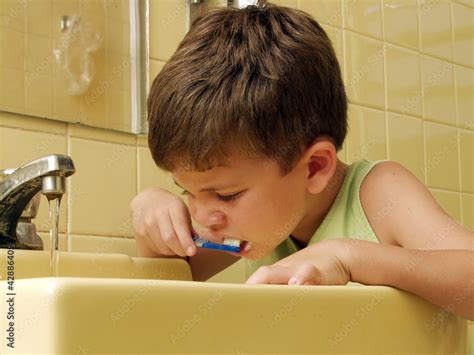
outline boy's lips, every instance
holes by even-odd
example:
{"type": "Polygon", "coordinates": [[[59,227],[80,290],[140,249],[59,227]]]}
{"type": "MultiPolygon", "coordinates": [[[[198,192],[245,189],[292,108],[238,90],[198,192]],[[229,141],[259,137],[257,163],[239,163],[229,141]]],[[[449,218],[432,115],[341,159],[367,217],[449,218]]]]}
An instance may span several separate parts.
{"type": "Polygon", "coordinates": [[[246,255],[247,255],[251,248],[251,242],[247,241],[241,241],[240,248],[240,252],[238,253],[230,252],[231,254],[242,257],[246,255]]]}

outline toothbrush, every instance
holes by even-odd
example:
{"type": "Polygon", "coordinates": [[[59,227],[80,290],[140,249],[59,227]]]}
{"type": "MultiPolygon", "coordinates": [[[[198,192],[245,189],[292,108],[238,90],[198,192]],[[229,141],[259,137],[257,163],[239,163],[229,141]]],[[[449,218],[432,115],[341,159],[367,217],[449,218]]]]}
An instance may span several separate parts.
{"type": "Polygon", "coordinates": [[[203,239],[198,236],[193,235],[192,238],[196,245],[198,247],[211,249],[227,251],[238,253],[240,252],[240,240],[232,239],[228,238],[224,239],[223,244],[214,243],[210,241],[203,239]]]}

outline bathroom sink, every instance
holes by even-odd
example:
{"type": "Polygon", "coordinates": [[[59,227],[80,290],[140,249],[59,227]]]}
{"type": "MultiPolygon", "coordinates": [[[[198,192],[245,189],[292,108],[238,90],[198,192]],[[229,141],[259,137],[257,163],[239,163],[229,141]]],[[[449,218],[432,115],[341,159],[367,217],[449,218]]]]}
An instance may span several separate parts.
{"type": "MultiPolygon", "coordinates": [[[[466,336],[466,321],[446,312],[413,295],[386,286],[300,286],[227,284],[191,281],[189,266],[182,259],[153,259],[131,258],[121,255],[60,255],[60,277],[45,277],[49,272],[49,259],[43,257],[48,252],[15,251],[15,270],[22,278],[14,282],[14,350],[6,346],[8,323],[8,285],[7,281],[0,281],[1,302],[0,319],[1,342],[0,353],[94,354],[101,353],[200,353],[204,354],[351,353],[355,354],[370,353],[461,354],[465,352],[466,336]]],[[[1,254],[2,279],[5,280],[5,254],[1,254]]]]}
{"type": "MultiPolygon", "coordinates": [[[[192,280],[191,271],[186,261],[178,258],[144,258],[132,257],[122,254],[63,252],[59,252],[59,269],[58,276],[63,277],[121,278],[130,279],[162,279],[185,280],[192,280]]],[[[51,276],[50,261],[50,251],[14,250],[14,271],[16,279],[47,277],[51,276]]],[[[7,264],[7,249],[0,249],[0,280],[6,280],[7,264]]]]}

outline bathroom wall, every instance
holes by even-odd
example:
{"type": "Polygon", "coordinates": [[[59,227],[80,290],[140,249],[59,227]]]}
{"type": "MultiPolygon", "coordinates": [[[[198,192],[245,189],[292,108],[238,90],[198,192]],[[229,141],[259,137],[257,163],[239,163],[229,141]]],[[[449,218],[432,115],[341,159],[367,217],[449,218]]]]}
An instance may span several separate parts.
{"type": "MultiPolygon", "coordinates": [[[[343,70],[350,101],[350,131],[340,158],[349,163],[361,158],[394,160],[406,166],[427,186],[444,209],[458,221],[470,228],[474,228],[474,204],[473,147],[474,143],[472,34],[474,13],[474,1],[422,0],[280,0],[273,3],[299,8],[312,14],[325,28],[333,42],[343,70]]],[[[51,153],[70,154],[73,158],[78,172],[69,179],[69,191],[63,203],[60,222],[61,248],[65,250],[105,253],[115,249],[135,256],[132,227],[128,204],[135,194],[150,186],[161,186],[177,192],[169,177],[155,168],[147,148],[146,138],[127,134],[16,114],[0,112],[0,168],[16,167],[40,156],[51,153]]],[[[185,0],[150,0],[150,80],[154,78],[169,58],[185,34],[185,0]]],[[[216,277],[212,281],[229,280],[239,282],[244,280],[244,264],[240,262],[216,277]]],[[[47,203],[43,200],[37,225],[46,243],[48,230],[47,203]]],[[[31,60],[41,54],[34,51],[28,55],[31,60]]]]}
{"type": "MultiPolygon", "coordinates": [[[[98,127],[109,128],[128,132],[132,130],[130,115],[130,20],[128,0],[1,0],[0,8],[0,110],[56,119],[71,122],[80,122],[98,127]],[[98,48],[93,53],[91,74],[95,77],[85,94],[71,96],[67,92],[72,86],[71,82],[57,63],[53,50],[59,51],[69,58],[67,70],[73,72],[75,78],[79,78],[80,71],[74,52],[68,52],[69,45],[77,47],[81,37],[93,39],[98,48]],[[66,31],[61,31],[60,22],[61,16],[80,16],[80,22],[66,31]],[[67,36],[73,33],[72,40],[64,41],[67,36]]],[[[86,52],[84,47],[80,53],[86,52]]]]}

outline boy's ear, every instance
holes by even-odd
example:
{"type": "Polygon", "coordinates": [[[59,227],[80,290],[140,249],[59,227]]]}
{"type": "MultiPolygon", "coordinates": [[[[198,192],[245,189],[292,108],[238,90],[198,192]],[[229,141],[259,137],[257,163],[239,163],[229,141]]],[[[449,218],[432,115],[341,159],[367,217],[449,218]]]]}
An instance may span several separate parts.
{"type": "Polygon", "coordinates": [[[308,192],[315,194],[322,192],[326,188],[333,177],[336,170],[338,161],[337,154],[334,144],[327,140],[317,141],[310,146],[309,146],[303,156],[303,160],[307,170],[307,186],[308,192]]]}

